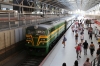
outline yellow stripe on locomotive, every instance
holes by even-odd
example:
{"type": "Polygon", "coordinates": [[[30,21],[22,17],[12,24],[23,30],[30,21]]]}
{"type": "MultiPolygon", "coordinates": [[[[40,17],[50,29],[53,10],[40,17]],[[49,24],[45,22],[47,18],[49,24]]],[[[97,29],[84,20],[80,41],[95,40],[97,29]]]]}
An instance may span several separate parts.
{"type": "MultiPolygon", "coordinates": [[[[49,47],[50,44],[57,38],[57,36],[59,36],[61,34],[61,32],[63,32],[65,30],[65,26],[67,26],[65,25],[65,22],[59,23],[58,26],[56,26],[48,29],[45,29],[45,28],[42,29],[40,28],[40,29],[33,29],[34,27],[31,27],[26,30],[27,34],[26,34],[26,42],[28,43],[26,44],[27,47],[32,47],[32,49],[37,48],[39,49],[39,48],[44,48],[46,50],[45,54],[47,54],[48,53],[49,47]],[[29,30],[29,33],[28,33],[29,30]],[[33,32],[33,31],[35,31],[33,32]],[[40,29],[41,29],[41,30],[40,29]]],[[[40,54],[36,52],[36,54],[35,54],[36,55],[36,54],[40,54]]],[[[45,26],[42,26],[45,27],[45,26]]],[[[32,52],[35,53],[35,52],[32,52]]],[[[34,51],[34,50],[33,51],[34,51]]],[[[41,52],[40,53],[41,53],[41,52]]]]}

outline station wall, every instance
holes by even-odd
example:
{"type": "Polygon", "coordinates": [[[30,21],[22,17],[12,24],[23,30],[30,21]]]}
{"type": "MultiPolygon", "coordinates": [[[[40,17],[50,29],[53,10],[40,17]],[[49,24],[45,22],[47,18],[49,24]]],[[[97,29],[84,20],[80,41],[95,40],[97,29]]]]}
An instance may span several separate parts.
{"type": "Polygon", "coordinates": [[[22,48],[24,48],[22,47],[26,44],[21,42],[23,42],[24,39],[25,41],[25,35],[26,31],[25,30],[26,28],[25,27],[22,27],[18,28],[9,30],[3,31],[0,32],[0,61],[1,61],[5,58],[11,55],[22,48]]]}

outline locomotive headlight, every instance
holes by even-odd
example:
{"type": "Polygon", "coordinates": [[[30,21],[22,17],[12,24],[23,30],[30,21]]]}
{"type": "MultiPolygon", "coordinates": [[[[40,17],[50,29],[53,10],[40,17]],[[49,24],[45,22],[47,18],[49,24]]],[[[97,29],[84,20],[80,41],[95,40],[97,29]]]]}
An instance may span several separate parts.
{"type": "Polygon", "coordinates": [[[45,39],[42,40],[45,41],[45,39]]]}
{"type": "Polygon", "coordinates": [[[41,41],[45,41],[47,39],[41,39],[41,41]]]}
{"type": "Polygon", "coordinates": [[[28,44],[30,43],[29,41],[28,44]]]}

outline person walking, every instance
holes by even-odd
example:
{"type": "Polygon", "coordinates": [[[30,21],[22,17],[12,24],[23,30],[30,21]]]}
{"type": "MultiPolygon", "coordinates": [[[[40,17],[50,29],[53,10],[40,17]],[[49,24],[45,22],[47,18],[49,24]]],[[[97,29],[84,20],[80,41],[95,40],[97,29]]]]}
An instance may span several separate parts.
{"type": "Polygon", "coordinates": [[[73,33],[74,33],[74,30],[75,26],[73,24],[71,28],[73,33]]]}
{"type": "Polygon", "coordinates": [[[98,36],[98,43],[100,46],[100,36],[98,36]]]}
{"type": "Polygon", "coordinates": [[[80,36],[81,43],[83,43],[84,37],[84,35],[82,33],[80,36]]]}
{"type": "Polygon", "coordinates": [[[72,31],[74,34],[75,29],[73,26],[72,31]]]}
{"type": "Polygon", "coordinates": [[[67,66],[65,62],[61,65],[63,66],[67,66]]]}
{"type": "Polygon", "coordinates": [[[95,47],[93,43],[92,41],[89,48],[90,48],[90,53],[93,57],[94,50],[95,52],[95,47]]]}
{"type": "Polygon", "coordinates": [[[98,55],[100,55],[100,44],[99,47],[96,52],[98,58],[98,55]]]}
{"type": "Polygon", "coordinates": [[[75,35],[76,45],[78,41],[78,33],[76,33],[75,35]]]}
{"type": "Polygon", "coordinates": [[[98,64],[97,62],[97,66],[100,66],[100,54],[97,58],[98,64]]]}
{"type": "Polygon", "coordinates": [[[82,43],[79,43],[80,49],[80,54],[81,56],[82,48],[82,43]]]}
{"type": "Polygon", "coordinates": [[[83,43],[84,55],[87,55],[88,44],[86,39],[84,43],[83,43]]]}
{"type": "Polygon", "coordinates": [[[89,31],[89,39],[93,40],[92,39],[92,27],[89,31]]]}
{"type": "Polygon", "coordinates": [[[78,61],[76,60],[75,59],[74,66],[78,66],[78,61]]]}
{"type": "Polygon", "coordinates": [[[97,35],[98,30],[96,26],[95,28],[95,38],[97,35]]]}
{"type": "Polygon", "coordinates": [[[82,27],[81,30],[82,34],[84,34],[84,27],[82,27]]]}
{"type": "Polygon", "coordinates": [[[66,36],[65,38],[65,34],[62,42],[62,44],[64,45],[63,49],[64,47],[65,49],[65,41],[67,41],[66,36]]]}
{"type": "Polygon", "coordinates": [[[90,30],[89,33],[89,39],[93,40],[92,39],[92,30],[90,30]]]}
{"type": "Polygon", "coordinates": [[[81,58],[80,54],[81,50],[80,44],[77,44],[79,45],[75,47],[77,56],[77,60],[79,56],[81,58]]]}
{"type": "Polygon", "coordinates": [[[75,28],[75,33],[79,32],[78,31],[78,27],[75,28]]]}
{"type": "Polygon", "coordinates": [[[84,66],[91,66],[91,62],[90,64],[89,59],[88,57],[83,65],[84,66]]]}

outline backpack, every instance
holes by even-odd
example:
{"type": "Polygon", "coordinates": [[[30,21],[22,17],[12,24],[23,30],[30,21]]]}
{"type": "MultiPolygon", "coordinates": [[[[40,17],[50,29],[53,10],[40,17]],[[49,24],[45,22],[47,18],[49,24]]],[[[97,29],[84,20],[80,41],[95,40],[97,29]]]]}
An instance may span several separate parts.
{"type": "Polygon", "coordinates": [[[81,49],[80,45],[79,47],[78,45],[76,48],[76,51],[80,51],[81,49]]]}
{"type": "Polygon", "coordinates": [[[94,45],[90,45],[90,49],[94,49],[94,45]]]}
{"type": "Polygon", "coordinates": [[[63,40],[66,41],[67,41],[67,40],[65,36],[63,40]]]}
{"type": "Polygon", "coordinates": [[[78,37],[78,34],[76,34],[75,37],[78,37]]]}

